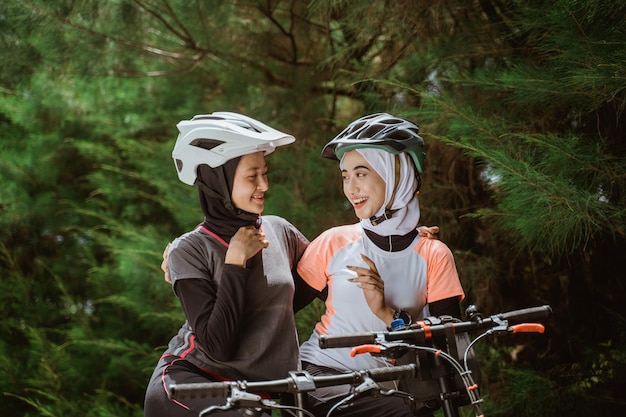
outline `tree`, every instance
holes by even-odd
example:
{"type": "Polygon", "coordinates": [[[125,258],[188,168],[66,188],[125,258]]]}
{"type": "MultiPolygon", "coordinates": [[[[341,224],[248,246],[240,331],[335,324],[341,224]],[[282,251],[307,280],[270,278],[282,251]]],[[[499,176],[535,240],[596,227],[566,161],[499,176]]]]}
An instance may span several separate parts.
{"type": "MultiPolygon", "coordinates": [[[[579,362],[582,371],[570,375],[576,382],[561,390],[556,401],[541,401],[541,415],[568,415],[580,412],[618,412],[622,407],[611,387],[618,386],[620,378],[608,375],[606,367],[616,370],[624,368],[623,309],[615,288],[622,288],[619,272],[626,266],[620,253],[624,250],[626,219],[624,145],[624,78],[619,75],[626,65],[623,37],[626,29],[620,17],[625,6],[607,2],[564,1],[538,4],[520,1],[503,4],[483,2],[483,23],[493,28],[491,42],[486,46],[483,31],[455,33],[447,45],[462,45],[454,40],[456,35],[463,35],[465,51],[442,51],[433,47],[435,83],[417,88],[425,103],[421,115],[426,114],[438,141],[462,150],[474,160],[482,191],[490,194],[492,203],[466,213],[473,219],[478,219],[489,239],[476,239],[472,252],[486,254],[487,266],[500,265],[500,269],[484,272],[488,278],[483,287],[495,292],[500,300],[485,300],[486,304],[507,305],[500,297],[510,300],[549,300],[555,310],[554,344],[551,353],[556,364],[579,362]],[[586,398],[584,406],[572,399],[581,395],[580,386],[588,388],[594,399],[586,398]],[[590,312],[602,312],[603,319],[589,318],[590,312]],[[559,409],[550,408],[549,403],[558,404],[559,409]]],[[[564,384],[557,376],[551,383],[564,384]]],[[[526,408],[530,414],[540,410],[526,408]]]]}

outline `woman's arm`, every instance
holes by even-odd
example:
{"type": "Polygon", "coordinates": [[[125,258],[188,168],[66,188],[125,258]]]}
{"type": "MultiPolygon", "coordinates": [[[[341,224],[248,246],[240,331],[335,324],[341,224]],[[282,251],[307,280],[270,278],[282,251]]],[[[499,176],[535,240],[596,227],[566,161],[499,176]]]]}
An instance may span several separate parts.
{"type": "MultiPolygon", "coordinates": [[[[165,268],[173,274],[174,291],[180,300],[188,322],[196,336],[197,341],[215,360],[228,361],[236,351],[245,310],[245,300],[247,284],[251,271],[246,267],[251,259],[263,248],[267,247],[268,243],[262,233],[252,227],[241,227],[231,239],[226,251],[224,263],[217,271],[206,267],[208,260],[203,258],[194,246],[188,244],[176,244],[168,253],[165,268]],[[211,275],[220,274],[219,279],[211,275]]],[[[251,261],[249,265],[261,265],[251,261]]]]}
{"type": "Polygon", "coordinates": [[[317,298],[325,302],[328,294],[328,288],[327,286],[321,291],[314,289],[305,282],[296,271],[292,272],[295,288],[295,293],[293,303],[293,307],[294,313],[296,313],[308,305],[316,298],[317,298]]]}
{"type": "Polygon", "coordinates": [[[241,267],[225,265],[218,289],[214,282],[205,279],[197,278],[180,279],[176,281],[174,289],[180,301],[186,317],[196,336],[197,341],[211,357],[221,361],[228,361],[237,348],[238,334],[243,314],[246,283],[249,274],[247,270],[241,267]]]}
{"type": "Polygon", "coordinates": [[[461,320],[461,312],[460,305],[458,297],[451,297],[430,303],[429,304],[429,311],[431,316],[438,317],[447,315],[461,320]]]}

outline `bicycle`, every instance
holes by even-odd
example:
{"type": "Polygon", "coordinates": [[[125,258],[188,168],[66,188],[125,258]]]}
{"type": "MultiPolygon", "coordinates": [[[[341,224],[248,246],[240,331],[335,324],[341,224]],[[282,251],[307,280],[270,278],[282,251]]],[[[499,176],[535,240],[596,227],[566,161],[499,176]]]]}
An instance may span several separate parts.
{"type": "Polygon", "coordinates": [[[172,400],[213,397],[223,397],[227,399],[226,404],[208,407],[200,412],[199,417],[203,417],[209,414],[237,409],[250,416],[260,416],[264,411],[281,410],[293,416],[314,416],[304,408],[304,394],[322,387],[349,384],[351,391],[328,411],[328,417],[342,405],[362,395],[386,396],[399,396],[413,404],[421,402],[428,404],[431,409],[442,407],[445,417],[459,417],[458,408],[470,404],[476,417],[483,417],[482,400],[473,374],[478,373],[476,364],[472,365],[472,347],[479,341],[490,335],[530,332],[543,333],[545,328],[540,322],[548,320],[552,314],[551,306],[545,305],[500,313],[485,317],[472,305],[465,311],[469,320],[463,321],[449,317],[429,317],[408,327],[386,331],[320,337],[321,348],[352,347],[351,356],[367,353],[386,356],[396,363],[394,366],[354,371],[346,374],[313,376],[304,371],[291,371],[287,378],[263,381],[232,381],[169,385],[169,395],[172,400]],[[259,392],[276,393],[291,393],[296,395],[296,404],[292,406],[280,404],[262,397],[259,392]],[[465,345],[459,347],[458,337],[474,331],[484,331],[465,345]],[[382,387],[378,382],[398,380],[403,389],[389,389],[382,387]],[[412,363],[402,364],[398,360],[403,359],[412,363]]]}

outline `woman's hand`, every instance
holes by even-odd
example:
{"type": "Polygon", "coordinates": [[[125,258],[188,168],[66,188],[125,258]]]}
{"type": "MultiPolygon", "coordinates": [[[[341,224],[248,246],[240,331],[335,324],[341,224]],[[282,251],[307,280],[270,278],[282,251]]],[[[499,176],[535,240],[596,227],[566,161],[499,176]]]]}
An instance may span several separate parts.
{"type": "Polygon", "coordinates": [[[265,235],[261,230],[257,229],[253,226],[246,226],[240,228],[231,239],[226,253],[225,262],[227,264],[239,265],[245,268],[247,261],[263,249],[269,247],[269,242],[265,239],[265,235]]]}
{"type": "Polygon", "coordinates": [[[164,280],[169,283],[171,284],[171,278],[168,267],[168,254],[171,243],[168,243],[166,247],[163,252],[163,260],[161,264],[161,269],[163,270],[164,274],[164,280]]]}
{"type": "Polygon", "coordinates": [[[439,227],[437,226],[421,226],[417,228],[419,236],[431,239],[437,239],[437,236],[436,236],[439,232],[439,227]]]}
{"type": "Polygon", "coordinates": [[[389,326],[393,318],[393,309],[386,306],[384,294],[384,282],[380,276],[375,264],[370,258],[361,253],[362,258],[370,268],[351,266],[346,266],[352,271],[356,273],[357,277],[348,279],[349,281],[358,283],[358,287],[362,289],[367,303],[373,313],[389,326]]]}
{"type": "MultiPolygon", "coordinates": [[[[269,246],[269,242],[265,239],[265,235],[259,230],[251,226],[240,228],[236,234],[232,238],[227,251],[225,263],[238,265],[245,267],[247,260],[252,257],[261,250],[269,246]]],[[[171,278],[168,267],[168,256],[171,243],[168,243],[163,252],[163,260],[161,264],[161,268],[164,273],[164,280],[171,285],[171,278]]]]}

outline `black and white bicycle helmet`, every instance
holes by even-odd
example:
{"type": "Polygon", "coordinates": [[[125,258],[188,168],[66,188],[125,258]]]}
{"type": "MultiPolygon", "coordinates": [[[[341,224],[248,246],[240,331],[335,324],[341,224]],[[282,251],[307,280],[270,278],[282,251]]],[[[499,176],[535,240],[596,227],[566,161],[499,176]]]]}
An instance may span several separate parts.
{"type": "Polygon", "coordinates": [[[326,158],[340,160],[345,152],[359,148],[378,148],[394,154],[406,152],[410,155],[415,164],[418,173],[423,173],[425,154],[423,150],[424,141],[418,134],[419,129],[417,125],[405,120],[386,113],[379,113],[362,117],[350,124],[332,140],[326,144],[322,151],[322,156],[326,158]]]}
{"type": "Polygon", "coordinates": [[[204,164],[215,168],[234,158],[259,151],[263,151],[266,155],[272,153],[277,147],[292,143],[296,140],[293,136],[274,129],[252,118],[233,112],[216,112],[206,115],[196,115],[190,120],[183,120],[177,124],[179,134],[172,154],[179,178],[184,183],[193,185],[197,178],[197,166],[204,164]]]}

